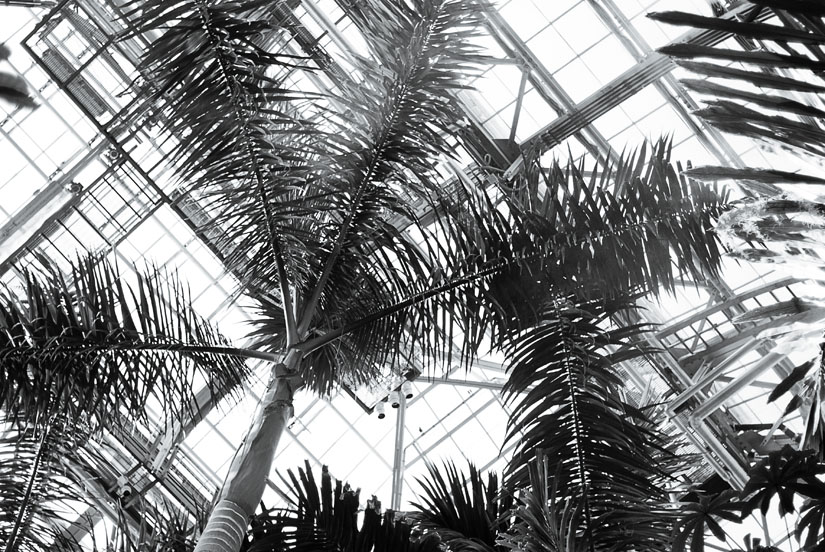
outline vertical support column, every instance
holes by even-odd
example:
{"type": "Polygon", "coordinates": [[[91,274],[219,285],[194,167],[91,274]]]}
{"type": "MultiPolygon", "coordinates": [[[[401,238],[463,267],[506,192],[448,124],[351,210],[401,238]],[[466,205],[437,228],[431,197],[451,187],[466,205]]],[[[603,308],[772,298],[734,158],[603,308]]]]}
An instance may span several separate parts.
{"type": "Polygon", "coordinates": [[[393,466],[392,489],[391,509],[398,511],[401,506],[401,499],[403,488],[404,466],[404,438],[405,426],[406,404],[407,400],[402,390],[399,394],[399,405],[396,423],[395,448],[393,466]]]}

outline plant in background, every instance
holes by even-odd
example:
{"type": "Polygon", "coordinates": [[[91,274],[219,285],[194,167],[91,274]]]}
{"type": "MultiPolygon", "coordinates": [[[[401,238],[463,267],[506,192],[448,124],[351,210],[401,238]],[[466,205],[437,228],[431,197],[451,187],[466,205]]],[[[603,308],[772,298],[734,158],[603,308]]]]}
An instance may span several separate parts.
{"type": "Polygon", "coordinates": [[[555,303],[546,307],[545,321],[519,335],[508,355],[511,373],[504,390],[505,397],[513,406],[507,439],[518,440],[514,456],[507,469],[508,485],[514,488],[532,488],[535,493],[548,492],[531,486],[530,469],[539,454],[543,458],[554,500],[550,513],[555,517],[554,504],[566,507],[563,528],[591,550],[624,549],[668,550],[674,516],[674,510],[668,507],[668,485],[674,481],[659,455],[674,456],[668,440],[642,410],[621,398],[622,382],[617,372],[618,362],[642,355],[645,351],[632,343],[646,328],[637,326],[606,329],[606,317],[633,306],[627,301],[609,303],[608,309],[600,299],[584,302],[558,296],[555,303]]]}
{"type": "Polygon", "coordinates": [[[443,549],[438,538],[422,536],[420,530],[402,513],[389,510],[382,512],[380,501],[374,496],[361,508],[360,491],[341,481],[334,481],[325,465],[322,469],[320,484],[316,480],[308,461],[305,469],[289,470],[282,480],[281,495],[287,498],[288,504],[283,508],[265,509],[253,518],[250,532],[241,546],[241,551],[260,552],[276,550],[286,552],[333,550],[341,552],[437,552],[443,549]],[[364,517],[358,521],[362,511],[364,517]]]}
{"type": "Polygon", "coordinates": [[[40,550],[59,545],[70,551],[78,548],[65,527],[80,513],[72,510],[79,504],[94,505],[86,484],[94,479],[95,451],[104,445],[98,439],[106,432],[124,431],[123,414],[136,421],[147,421],[147,404],[160,404],[162,421],[168,427],[199,415],[194,382],[201,379],[216,401],[232,393],[248,373],[242,358],[263,356],[258,352],[232,348],[216,330],[194,312],[184,289],[172,275],[153,267],[138,273],[130,286],[116,267],[97,257],[78,258],[65,276],[55,264],[41,258],[41,270],[31,268],[22,272],[22,285],[0,288],[0,410],[5,414],[1,424],[6,434],[0,451],[2,508],[0,531],[8,550],[40,550]]]}
{"type": "MultiPolygon", "coordinates": [[[[722,523],[741,523],[757,509],[765,516],[774,502],[778,502],[778,514],[783,518],[792,513],[802,504],[795,527],[784,532],[774,527],[766,528],[767,547],[760,547],[758,539],[753,545],[753,549],[774,550],[769,543],[795,538],[804,552],[815,552],[825,550],[825,483],[821,478],[825,471],[825,464],[819,461],[814,451],[796,451],[788,445],[757,462],[750,470],[747,484],[741,492],[726,490],[716,494],[700,496],[698,502],[684,502],[675,529],[674,552],[685,551],[689,540],[691,552],[702,552],[705,548],[705,542],[708,532],[721,541],[730,543],[728,532],[722,527],[722,523]]],[[[749,541],[745,546],[751,551],[751,545],[749,541]]]]}
{"type": "Polygon", "coordinates": [[[724,542],[728,541],[727,533],[720,524],[726,522],[741,522],[743,503],[733,499],[740,494],[732,490],[727,490],[715,495],[703,495],[698,497],[698,501],[683,503],[678,520],[674,527],[675,537],[673,544],[673,552],[684,552],[689,539],[691,552],[700,552],[704,550],[705,535],[708,531],[715,537],[724,542]]]}
{"type": "MultiPolygon", "coordinates": [[[[742,2],[733,13],[722,17],[703,17],[681,12],[649,14],[653,18],[666,23],[723,31],[735,38],[741,49],[719,46],[673,44],[659,50],[702,79],[684,79],[683,84],[706,97],[705,106],[695,114],[723,132],[754,138],[767,147],[791,153],[794,159],[806,159],[821,166],[824,154],[821,123],[824,114],[818,103],[825,88],[822,78],[824,8],[816,2],[758,1],[742,2]]],[[[787,323],[816,314],[817,309],[800,301],[792,305],[794,312],[780,313],[772,333],[782,338],[779,348],[808,349],[811,361],[798,366],[770,395],[770,401],[792,391],[785,415],[801,407],[806,427],[799,444],[800,452],[786,447],[756,464],[743,497],[749,512],[758,506],[765,511],[774,497],[778,497],[782,517],[796,509],[795,499],[808,496],[797,520],[796,539],[806,533],[804,550],[822,550],[822,484],[818,465],[825,456],[822,433],[825,416],[821,324],[815,321],[797,328],[787,323]]],[[[734,256],[750,261],[765,262],[816,278],[825,266],[821,244],[823,221],[820,201],[799,198],[789,192],[791,185],[812,190],[823,183],[819,177],[795,172],[753,168],[696,167],[684,173],[704,181],[735,180],[752,199],[721,218],[722,230],[744,241],[735,244],[734,256]]]]}

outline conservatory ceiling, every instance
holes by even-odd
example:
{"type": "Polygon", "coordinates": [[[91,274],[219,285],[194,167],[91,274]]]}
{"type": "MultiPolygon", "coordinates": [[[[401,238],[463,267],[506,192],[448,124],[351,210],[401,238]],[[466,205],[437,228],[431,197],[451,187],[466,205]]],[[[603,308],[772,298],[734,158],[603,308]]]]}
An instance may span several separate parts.
{"type": "MultiPolygon", "coordinates": [[[[14,49],[8,64],[27,79],[42,105],[32,112],[0,106],[0,278],[10,285],[38,254],[67,261],[81,248],[109,252],[126,266],[141,259],[176,268],[189,284],[197,309],[240,343],[252,314],[232,275],[224,269],[207,210],[182,191],[164,156],[170,147],[162,122],[146,116],[141,92],[131,85],[143,38],[117,43],[112,38],[124,25],[118,0],[68,0],[49,8],[1,7],[0,40],[14,49]]],[[[647,19],[646,12],[674,9],[710,14],[705,0],[500,0],[477,0],[488,12],[482,44],[491,58],[461,97],[467,120],[459,122],[458,165],[484,164],[511,171],[519,170],[519,147],[539,149],[547,160],[586,156],[588,170],[611,161],[623,150],[668,133],[674,142],[673,158],[687,163],[738,166],[786,166],[780,155],[708,129],[690,114],[698,101],[678,83],[679,69],[654,49],[676,39],[709,44],[725,41],[723,34],[684,32],[647,19]]],[[[647,320],[661,324],[649,338],[666,352],[651,363],[626,366],[638,400],[647,403],[673,390],[668,409],[674,425],[707,460],[692,477],[699,484],[715,472],[734,484],[744,482],[747,453],[779,446],[801,432],[799,418],[780,419],[784,405],[766,405],[765,396],[801,358],[767,355],[773,346],[762,327],[735,319],[748,310],[816,292],[793,275],[731,263],[723,281],[690,282],[646,311],[647,320]],[[717,372],[723,374],[711,388],[703,383],[717,372]]],[[[501,469],[510,450],[504,444],[507,406],[498,394],[505,377],[500,358],[484,357],[469,371],[450,365],[414,380],[411,398],[380,420],[374,410],[382,390],[342,389],[328,400],[302,394],[275,463],[281,468],[327,464],[334,475],[402,509],[414,497],[415,479],[425,469],[425,460],[470,457],[482,468],[501,469]]],[[[126,481],[135,489],[162,496],[194,511],[213,497],[252,416],[263,382],[254,379],[242,400],[231,397],[217,405],[202,401],[203,420],[182,427],[136,426],[113,435],[96,468],[103,492],[111,492],[126,481]]],[[[358,32],[336,0],[285,1],[282,8],[293,29],[282,46],[313,57],[320,71],[292,76],[304,88],[321,90],[334,85],[336,72],[348,70],[350,52],[365,52],[358,32]]],[[[275,473],[265,504],[279,501],[275,473]]],[[[401,382],[388,376],[384,392],[401,382]]]]}

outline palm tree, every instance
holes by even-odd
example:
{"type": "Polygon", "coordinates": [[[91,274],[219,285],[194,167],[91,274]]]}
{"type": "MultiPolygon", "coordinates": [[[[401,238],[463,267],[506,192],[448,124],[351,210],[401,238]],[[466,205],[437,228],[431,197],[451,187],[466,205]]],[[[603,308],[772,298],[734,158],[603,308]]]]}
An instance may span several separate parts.
{"type": "MultiPolygon", "coordinates": [[[[683,179],[671,163],[666,141],[632,154],[586,179],[581,164],[541,168],[536,160],[527,159],[528,170],[509,183],[490,170],[463,171],[453,164],[448,189],[440,160],[453,152],[449,137],[461,114],[454,96],[480,56],[470,43],[480,23],[475,4],[464,0],[373,1],[351,5],[350,15],[363,30],[372,57],[353,59],[353,76],[337,75],[336,93],[298,92],[290,85],[298,70],[311,70],[309,60],[272,52],[286,32],[270,2],[207,3],[193,0],[150,1],[129,14],[139,32],[159,31],[140,67],[159,118],[166,121],[178,173],[192,195],[206,206],[225,235],[222,245],[228,265],[260,304],[257,350],[241,351],[222,344],[203,345],[200,333],[174,334],[173,344],[142,347],[151,356],[162,350],[193,362],[207,357],[210,364],[251,355],[272,362],[272,377],[254,424],[231,467],[217,505],[198,545],[200,549],[236,550],[261,497],[278,440],[292,412],[291,397],[301,385],[323,394],[339,383],[366,382],[406,356],[416,355],[429,366],[454,356],[466,364],[484,343],[510,347],[515,359],[543,332],[580,331],[598,347],[614,343],[593,326],[627,302],[627,294],[673,287],[680,272],[697,277],[717,273],[720,255],[708,226],[728,205],[712,187],[683,179]]],[[[54,345],[67,363],[109,358],[103,352],[116,351],[118,362],[144,371],[150,364],[121,342],[139,327],[124,314],[120,323],[90,333],[96,344],[65,347],[50,332],[42,344],[16,340],[9,348],[34,356],[54,345]]],[[[582,367],[604,353],[595,351],[568,367],[565,352],[553,358],[549,370],[532,376],[525,367],[513,389],[567,377],[570,393],[557,401],[572,405],[588,398],[580,392],[582,367]]],[[[98,279],[93,287],[116,294],[94,303],[105,314],[122,306],[155,306],[119,291],[116,277],[98,279]]],[[[585,450],[562,465],[584,467],[568,490],[573,501],[586,500],[594,450],[585,450]]],[[[600,512],[595,500],[578,523],[590,532],[600,512]]],[[[648,423],[627,404],[613,401],[610,408],[648,423]]],[[[91,391],[91,405],[108,392],[91,391]]],[[[633,433],[641,438],[654,433],[644,429],[633,433]]],[[[178,379],[163,375],[172,387],[178,379]]],[[[641,476],[633,481],[649,489],[641,476]]],[[[39,403],[54,409],[51,399],[39,403]]]]}
{"type": "Polygon", "coordinates": [[[69,505],[89,503],[84,489],[102,458],[94,452],[102,446],[96,439],[106,430],[116,433],[123,429],[123,418],[147,422],[147,405],[154,402],[160,406],[163,424],[169,425],[199,416],[194,381],[203,381],[215,401],[234,392],[248,372],[242,358],[271,358],[264,354],[234,348],[189,306],[189,296],[174,276],[152,266],[136,273],[135,282],[130,286],[117,267],[97,257],[85,257],[73,264],[68,275],[63,275],[54,264],[43,258],[40,269],[24,269],[20,289],[0,289],[0,402],[4,434],[0,456],[0,493],[4,502],[0,528],[7,550],[40,550],[60,544],[67,550],[80,549],[64,530],[77,514],[69,505]]]}

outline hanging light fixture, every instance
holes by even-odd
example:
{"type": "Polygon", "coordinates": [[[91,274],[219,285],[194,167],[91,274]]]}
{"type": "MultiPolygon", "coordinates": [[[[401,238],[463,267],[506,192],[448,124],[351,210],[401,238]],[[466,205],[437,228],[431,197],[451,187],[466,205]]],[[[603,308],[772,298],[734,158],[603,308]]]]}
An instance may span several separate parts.
{"type": "Polygon", "coordinates": [[[399,393],[396,391],[392,391],[389,396],[391,398],[389,398],[392,408],[399,408],[400,404],[400,400],[399,393]]]}
{"type": "Polygon", "coordinates": [[[412,384],[410,381],[406,381],[402,384],[401,389],[401,393],[403,393],[406,399],[411,399],[413,396],[413,391],[412,384]]]}
{"type": "Polygon", "coordinates": [[[386,417],[385,408],[385,404],[383,400],[380,400],[375,406],[375,410],[377,414],[378,419],[383,419],[386,417]]]}

